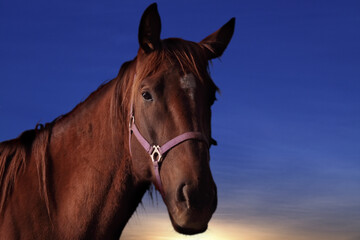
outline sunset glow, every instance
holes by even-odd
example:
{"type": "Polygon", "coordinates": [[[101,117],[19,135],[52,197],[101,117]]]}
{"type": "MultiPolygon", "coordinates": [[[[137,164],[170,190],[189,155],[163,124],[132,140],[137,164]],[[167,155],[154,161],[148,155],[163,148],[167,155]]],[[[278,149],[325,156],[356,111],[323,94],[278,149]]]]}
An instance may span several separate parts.
{"type": "MultiPolygon", "coordinates": [[[[208,230],[204,233],[191,236],[182,235],[174,231],[167,213],[162,203],[160,203],[157,207],[151,204],[145,204],[145,209],[140,207],[135,215],[131,218],[124,231],[121,239],[130,240],[136,240],[140,239],[147,240],[290,240],[313,240],[321,239],[332,240],[345,239],[342,232],[317,230],[315,225],[313,230],[305,230],[300,228],[303,223],[301,219],[293,219],[286,222],[271,221],[271,219],[266,221],[259,219],[231,219],[227,215],[215,214],[210,223],[208,230]]],[[[353,233],[348,232],[350,237],[353,233]]]]}

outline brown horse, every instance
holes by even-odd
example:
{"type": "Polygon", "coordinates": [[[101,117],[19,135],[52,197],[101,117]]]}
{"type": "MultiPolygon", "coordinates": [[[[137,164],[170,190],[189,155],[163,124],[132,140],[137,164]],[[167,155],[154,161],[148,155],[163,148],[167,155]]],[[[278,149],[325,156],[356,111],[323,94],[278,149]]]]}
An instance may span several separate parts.
{"type": "Polygon", "coordinates": [[[217,31],[198,43],[173,38],[160,40],[161,22],[155,3],[147,8],[142,17],[138,34],[140,46],[137,56],[122,66],[117,77],[99,88],[69,113],[44,126],[39,124],[34,130],[25,131],[18,138],[0,143],[0,239],[118,239],[125,225],[137,207],[145,193],[153,182],[161,193],[168,210],[171,221],[176,231],[186,234],[195,234],[205,231],[217,204],[217,191],[209,168],[209,145],[216,143],[211,137],[211,112],[210,108],[214,101],[217,88],[208,74],[208,60],[221,56],[233,35],[235,19],[231,20],[217,31]]]}

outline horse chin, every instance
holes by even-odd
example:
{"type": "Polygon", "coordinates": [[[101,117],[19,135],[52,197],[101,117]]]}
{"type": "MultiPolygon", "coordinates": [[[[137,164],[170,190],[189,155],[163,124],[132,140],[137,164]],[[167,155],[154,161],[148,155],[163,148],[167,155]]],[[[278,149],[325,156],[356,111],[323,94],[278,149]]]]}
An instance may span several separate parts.
{"type": "Polygon", "coordinates": [[[204,232],[206,231],[208,227],[208,223],[210,219],[204,221],[196,220],[196,215],[194,216],[191,215],[186,212],[184,212],[179,216],[175,217],[170,213],[169,213],[172,225],[175,231],[182,234],[189,235],[199,234],[204,232]]]}
{"type": "Polygon", "coordinates": [[[205,227],[201,229],[185,228],[179,226],[175,224],[173,224],[174,229],[179,233],[186,235],[193,235],[202,233],[206,231],[207,229],[207,224],[205,227]]]}

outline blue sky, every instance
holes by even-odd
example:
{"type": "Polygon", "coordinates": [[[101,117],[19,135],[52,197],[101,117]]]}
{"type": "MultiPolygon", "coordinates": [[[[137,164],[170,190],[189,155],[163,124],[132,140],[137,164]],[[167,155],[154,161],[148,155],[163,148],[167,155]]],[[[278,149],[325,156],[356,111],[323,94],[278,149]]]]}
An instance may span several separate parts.
{"type": "MultiPolygon", "coordinates": [[[[232,41],[220,60],[214,60],[210,71],[221,92],[213,108],[213,133],[220,146],[212,149],[212,170],[219,189],[219,207],[210,226],[210,233],[221,235],[221,228],[233,233],[236,238],[227,235],[226,239],[335,239],[354,240],[360,238],[360,43],[360,2],[356,1],[181,1],[157,1],[162,23],[162,38],[179,37],[197,42],[219,28],[232,17],[236,17],[236,27],[232,41]]],[[[48,122],[60,115],[69,111],[79,102],[83,100],[103,82],[115,77],[122,63],[133,58],[138,50],[137,31],[141,15],[151,1],[46,1],[0,0],[0,141],[16,137],[24,130],[32,128],[39,122],[48,122]]],[[[147,203],[147,196],[144,200],[146,210],[139,210],[137,218],[130,223],[124,235],[125,239],[136,239],[135,226],[142,226],[146,232],[146,221],[141,219],[164,221],[169,224],[158,226],[170,236],[171,227],[162,202],[157,207],[147,203]]],[[[209,235],[198,235],[191,239],[219,239],[209,235]]]]}

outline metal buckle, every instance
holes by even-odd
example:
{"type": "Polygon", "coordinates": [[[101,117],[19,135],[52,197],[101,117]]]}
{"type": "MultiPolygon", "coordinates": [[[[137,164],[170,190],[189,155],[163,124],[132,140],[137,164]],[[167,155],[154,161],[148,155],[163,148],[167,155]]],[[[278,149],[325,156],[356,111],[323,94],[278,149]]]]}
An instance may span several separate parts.
{"type": "Polygon", "coordinates": [[[152,151],[150,155],[150,156],[152,160],[152,162],[158,162],[160,163],[162,159],[161,160],[162,156],[160,152],[160,146],[156,145],[153,145],[152,147],[152,151]]]}

